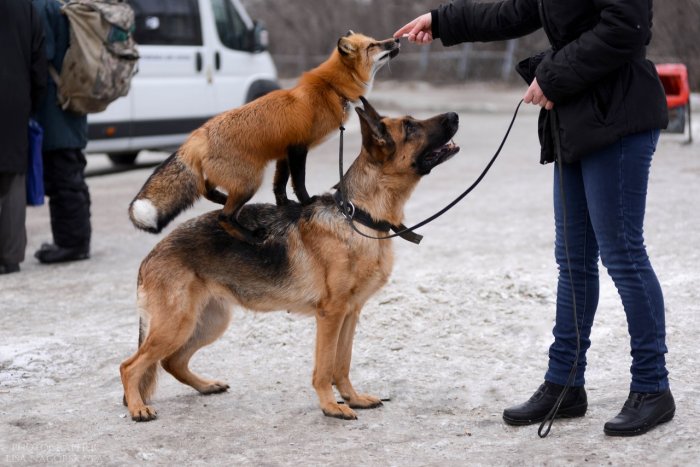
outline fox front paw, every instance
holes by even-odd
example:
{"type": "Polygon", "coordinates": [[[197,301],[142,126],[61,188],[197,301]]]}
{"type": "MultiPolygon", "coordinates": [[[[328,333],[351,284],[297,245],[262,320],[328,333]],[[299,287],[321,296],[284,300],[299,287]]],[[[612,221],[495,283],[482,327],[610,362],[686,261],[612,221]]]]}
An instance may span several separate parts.
{"type": "Polygon", "coordinates": [[[278,206],[286,206],[290,204],[289,198],[284,194],[280,195],[275,195],[275,199],[277,207],[278,206]]]}

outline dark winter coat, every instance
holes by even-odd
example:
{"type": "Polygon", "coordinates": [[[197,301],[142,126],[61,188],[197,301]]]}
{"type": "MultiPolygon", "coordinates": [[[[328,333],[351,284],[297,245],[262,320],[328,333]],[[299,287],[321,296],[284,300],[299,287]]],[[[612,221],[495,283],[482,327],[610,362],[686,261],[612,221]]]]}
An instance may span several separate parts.
{"type": "MultiPolygon", "coordinates": [[[[61,109],[58,103],[56,84],[47,72],[44,78],[47,85],[47,91],[46,96],[41,105],[38,115],[38,120],[44,129],[43,150],[48,151],[63,149],[83,149],[87,143],[87,116],[65,111],[61,109]]],[[[48,61],[60,74],[65,54],[69,44],[69,25],[67,17],[60,12],[61,4],[58,0],[32,0],[35,7],[41,18],[45,33],[45,44],[48,61]]]]}
{"type": "Polygon", "coordinates": [[[0,173],[26,174],[28,165],[28,125],[30,114],[37,109],[45,87],[45,77],[47,73],[46,60],[43,48],[43,34],[39,17],[31,4],[25,0],[1,0],[0,5],[0,173]]]}
{"type": "MultiPolygon", "coordinates": [[[[457,0],[432,12],[432,33],[446,45],[469,41],[490,41],[510,39],[525,35],[543,27],[552,47],[549,51],[521,62],[517,70],[530,83],[535,76],[545,96],[553,103],[557,116],[564,160],[573,161],[592,151],[611,144],[623,136],[645,130],[665,128],[669,120],[664,91],[654,66],[646,57],[646,48],[652,37],[652,0],[507,0],[495,3],[477,3],[467,0],[457,0]]],[[[542,144],[542,162],[551,162],[554,157],[549,112],[543,110],[540,115],[540,140],[542,144]]]]}

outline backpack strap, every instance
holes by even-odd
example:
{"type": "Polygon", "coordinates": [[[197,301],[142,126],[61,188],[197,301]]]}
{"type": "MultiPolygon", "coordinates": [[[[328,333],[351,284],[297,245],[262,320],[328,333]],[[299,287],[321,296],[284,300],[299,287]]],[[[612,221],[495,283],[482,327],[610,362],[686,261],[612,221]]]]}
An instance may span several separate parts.
{"type": "Polygon", "coordinates": [[[52,64],[49,64],[48,69],[50,75],[54,81],[57,86],[60,86],[61,82],[60,77],[58,72],[52,64]]]}
{"type": "MultiPolygon", "coordinates": [[[[49,64],[48,69],[50,75],[56,85],[57,89],[61,87],[61,81],[60,76],[58,72],[53,65],[49,64]]],[[[65,111],[68,107],[70,103],[70,99],[66,99],[61,105],[60,99],[57,103],[61,109],[65,111]]]]}

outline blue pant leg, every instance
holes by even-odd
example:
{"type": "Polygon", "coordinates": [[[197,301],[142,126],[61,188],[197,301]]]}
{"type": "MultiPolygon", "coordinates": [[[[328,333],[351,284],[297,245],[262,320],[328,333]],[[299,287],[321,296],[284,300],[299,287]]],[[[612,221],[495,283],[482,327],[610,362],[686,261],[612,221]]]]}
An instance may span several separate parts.
{"type": "Polygon", "coordinates": [[[611,276],[621,298],[627,319],[633,361],[631,369],[632,377],[631,390],[639,392],[657,392],[669,388],[664,356],[666,352],[664,305],[661,287],[649,260],[644,243],[643,228],[649,172],[652,158],[658,139],[658,131],[647,131],[624,137],[616,143],[586,157],[581,162],[582,172],[590,216],[598,243],[602,262],[611,276]]]}
{"type": "Polygon", "coordinates": [[[599,297],[598,254],[598,246],[590,219],[580,163],[562,165],[562,175],[566,212],[560,190],[559,166],[554,164],[554,185],[553,194],[555,221],[555,257],[559,271],[557,290],[556,319],[553,331],[554,341],[549,350],[549,362],[545,380],[562,385],[566,384],[576,355],[576,322],[579,329],[581,346],[573,386],[583,386],[586,363],[586,352],[590,345],[590,333],[599,297]],[[574,286],[576,309],[573,305],[572,280],[574,286]],[[568,246],[569,262],[566,255],[565,239],[568,246]],[[563,227],[566,217],[566,233],[563,227]]]}

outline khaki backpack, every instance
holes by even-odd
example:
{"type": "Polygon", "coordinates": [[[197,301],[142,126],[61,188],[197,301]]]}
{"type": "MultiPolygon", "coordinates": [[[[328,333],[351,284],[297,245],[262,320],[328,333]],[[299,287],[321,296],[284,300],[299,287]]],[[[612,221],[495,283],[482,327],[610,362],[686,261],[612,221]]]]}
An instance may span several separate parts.
{"type": "Polygon", "coordinates": [[[121,0],[71,0],[64,3],[61,11],[68,17],[70,33],[70,44],[65,55],[60,76],[54,68],[50,66],[50,72],[57,85],[59,104],[63,109],[82,114],[101,112],[113,101],[128,94],[131,80],[137,69],[138,52],[132,36],[134,29],[134,13],[128,2],[121,0]]]}

